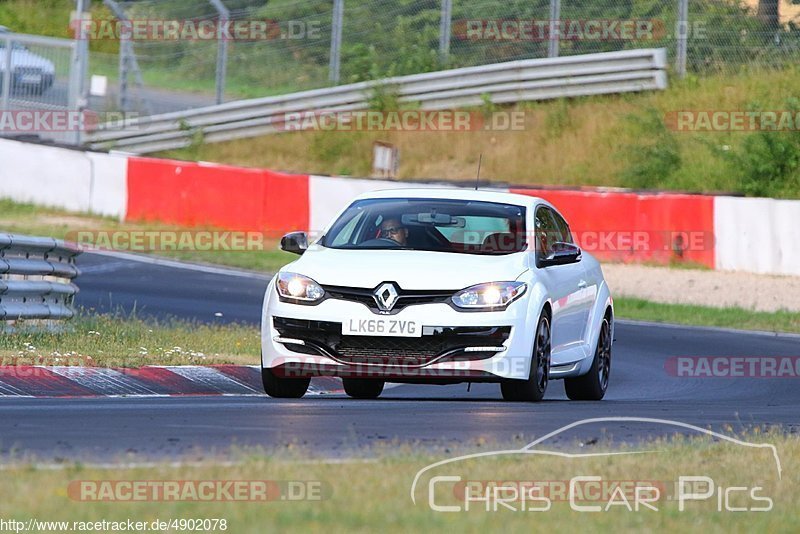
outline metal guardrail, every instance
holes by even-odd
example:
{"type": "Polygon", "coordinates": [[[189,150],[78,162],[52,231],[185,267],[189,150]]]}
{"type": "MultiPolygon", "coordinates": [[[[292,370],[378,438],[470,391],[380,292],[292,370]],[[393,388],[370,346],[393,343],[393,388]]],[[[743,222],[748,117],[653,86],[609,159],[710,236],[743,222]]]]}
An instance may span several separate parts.
{"type": "Polygon", "coordinates": [[[488,94],[491,102],[500,104],[534,100],[663,89],[667,86],[667,58],[665,49],[641,49],[615,52],[517,61],[413,75],[332,87],[278,96],[240,101],[190,110],[146,117],[100,128],[87,137],[92,149],[114,149],[134,153],[145,153],[179,148],[190,145],[197,131],[202,132],[203,142],[219,142],[280,132],[286,114],[293,112],[326,111],[354,111],[367,109],[370,96],[377,90],[396,92],[399,103],[417,103],[424,111],[480,106],[488,94]]]}
{"type": "Polygon", "coordinates": [[[75,314],[72,304],[74,296],[78,291],[78,287],[71,281],[80,273],[75,264],[75,257],[80,254],[80,250],[61,241],[51,238],[0,234],[0,320],[33,319],[69,319],[75,314]]]}

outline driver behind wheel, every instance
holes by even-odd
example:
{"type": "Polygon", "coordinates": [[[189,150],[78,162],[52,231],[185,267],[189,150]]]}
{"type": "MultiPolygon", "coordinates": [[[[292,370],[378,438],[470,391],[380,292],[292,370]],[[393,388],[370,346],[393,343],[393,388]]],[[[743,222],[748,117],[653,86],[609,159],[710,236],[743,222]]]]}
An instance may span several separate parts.
{"type": "Polygon", "coordinates": [[[393,218],[389,218],[382,221],[380,230],[379,237],[393,240],[402,246],[406,246],[408,238],[408,229],[402,225],[399,219],[393,218]]]}

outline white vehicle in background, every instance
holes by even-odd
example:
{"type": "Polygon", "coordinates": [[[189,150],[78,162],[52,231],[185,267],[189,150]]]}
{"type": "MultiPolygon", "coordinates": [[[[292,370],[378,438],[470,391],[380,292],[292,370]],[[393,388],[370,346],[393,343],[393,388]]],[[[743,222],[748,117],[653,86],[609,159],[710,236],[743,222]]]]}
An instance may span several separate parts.
{"type": "Polygon", "coordinates": [[[563,379],[570,400],[601,400],[608,388],[614,327],[613,302],[598,262],[575,245],[567,223],[553,206],[539,198],[499,192],[444,189],[406,189],[372,192],[356,198],[310,246],[304,232],[289,233],[281,240],[282,249],[302,256],[279,271],[266,290],[262,318],[262,373],[265,390],[272,397],[298,398],[306,393],[311,376],[341,376],[347,395],[358,398],[378,398],[386,382],[447,384],[463,382],[499,382],[504,400],[533,402],[543,399],[550,379],[563,379]]]}
{"type": "MultiPolygon", "coordinates": [[[[30,51],[26,46],[12,40],[11,49],[10,68],[11,92],[12,96],[40,95],[52,87],[55,79],[55,66],[51,61],[30,51]]],[[[6,37],[13,35],[6,27],[0,25],[0,91],[4,82],[6,74],[6,47],[8,43],[6,37]]]]}

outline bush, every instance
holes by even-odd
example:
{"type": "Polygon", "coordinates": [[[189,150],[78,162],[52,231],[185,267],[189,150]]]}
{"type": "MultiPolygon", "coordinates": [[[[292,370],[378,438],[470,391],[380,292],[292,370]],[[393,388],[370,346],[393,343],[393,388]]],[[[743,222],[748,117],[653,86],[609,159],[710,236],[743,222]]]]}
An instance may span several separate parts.
{"type": "MultiPolygon", "coordinates": [[[[740,190],[748,196],[796,196],[800,186],[800,128],[796,125],[791,131],[760,131],[746,137],[739,150],[733,152],[730,157],[733,172],[737,172],[739,176],[740,190]]],[[[796,116],[800,111],[800,100],[790,97],[783,108],[796,116]]],[[[763,106],[753,105],[753,109],[763,109],[763,106]]]]}
{"type": "Polygon", "coordinates": [[[629,115],[625,118],[633,128],[637,142],[624,148],[622,154],[628,164],[621,174],[622,181],[626,186],[634,188],[662,188],[667,185],[670,177],[680,168],[682,163],[679,144],[673,133],[669,131],[658,110],[653,108],[649,108],[639,115],[629,115]]]}

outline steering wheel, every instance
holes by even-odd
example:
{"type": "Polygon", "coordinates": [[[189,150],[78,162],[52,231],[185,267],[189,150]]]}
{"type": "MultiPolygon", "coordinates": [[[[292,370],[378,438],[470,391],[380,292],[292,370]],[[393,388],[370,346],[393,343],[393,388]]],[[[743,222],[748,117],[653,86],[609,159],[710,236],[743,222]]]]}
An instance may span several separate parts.
{"type": "Polygon", "coordinates": [[[375,238],[362,242],[358,247],[369,248],[381,248],[390,245],[394,247],[401,247],[401,244],[391,239],[387,238],[382,238],[375,238]]]}

